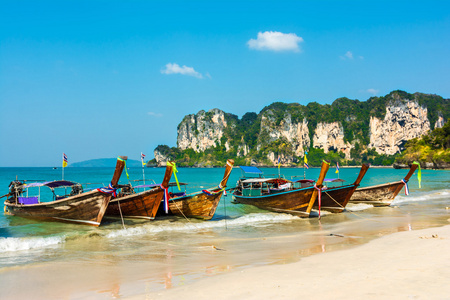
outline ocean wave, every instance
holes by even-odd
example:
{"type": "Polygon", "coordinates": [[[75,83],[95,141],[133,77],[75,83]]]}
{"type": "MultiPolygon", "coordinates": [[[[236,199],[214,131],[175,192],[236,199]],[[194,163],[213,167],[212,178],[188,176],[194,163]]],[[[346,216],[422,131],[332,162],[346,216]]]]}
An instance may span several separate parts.
{"type": "Polygon", "coordinates": [[[403,203],[412,202],[427,201],[436,200],[449,199],[450,191],[449,189],[443,189],[445,190],[441,190],[422,192],[415,192],[407,196],[403,194],[404,195],[398,195],[394,200],[391,205],[398,205],[403,203]]]}
{"type": "Polygon", "coordinates": [[[121,229],[112,231],[105,236],[108,238],[112,238],[132,236],[171,231],[195,231],[214,228],[240,226],[249,226],[260,227],[267,223],[282,222],[301,219],[300,218],[289,214],[269,213],[252,213],[235,219],[227,220],[192,222],[187,223],[183,221],[170,223],[164,222],[153,222],[147,225],[135,227],[130,227],[126,229],[121,229]]]}
{"type": "Polygon", "coordinates": [[[64,237],[58,237],[43,237],[21,238],[10,237],[4,238],[0,238],[0,253],[2,252],[19,251],[44,248],[57,245],[63,243],[64,243],[64,237]]]}
{"type": "Polygon", "coordinates": [[[373,208],[373,205],[361,203],[354,204],[352,203],[348,203],[345,209],[348,211],[360,211],[368,209],[373,208]]]}

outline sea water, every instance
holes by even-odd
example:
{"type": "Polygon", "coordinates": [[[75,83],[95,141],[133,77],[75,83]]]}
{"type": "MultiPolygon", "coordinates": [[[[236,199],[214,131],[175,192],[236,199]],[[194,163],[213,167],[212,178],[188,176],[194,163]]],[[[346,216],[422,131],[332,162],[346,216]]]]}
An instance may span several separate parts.
{"type": "MultiPolygon", "coordinates": [[[[422,170],[422,186],[419,190],[417,171],[409,181],[410,196],[406,196],[403,189],[390,207],[374,207],[364,204],[348,205],[345,212],[337,214],[323,212],[321,220],[314,218],[304,219],[287,214],[272,213],[249,206],[233,204],[231,195],[223,196],[213,220],[207,221],[170,217],[165,217],[152,221],[127,219],[105,218],[99,228],[74,224],[54,222],[40,222],[14,216],[0,215],[0,299],[17,298],[91,298],[106,299],[133,295],[186,284],[202,277],[256,265],[289,262],[314,253],[330,251],[364,243],[376,237],[398,231],[412,230],[448,224],[450,220],[450,170],[422,170]]],[[[44,168],[0,168],[0,196],[8,193],[8,185],[13,179],[49,181],[62,179],[62,169],[44,168]]],[[[217,186],[224,174],[224,168],[178,168],[178,181],[188,183],[187,193],[217,186]]],[[[92,188],[108,185],[115,168],[69,168],[64,168],[64,179],[82,183],[92,188]]],[[[408,170],[399,170],[388,168],[370,168],[360,185],[367,186],[397,181],[403,178],[408,170]]],[[[317,178],[320,170],[316,167],[307,170],[296,168],[262,168],[266,176],[282,174],[286,179],[317,178]]],[[[330,169],[326,178],[341,178],[352,184],[359,172],[359,168],[341,168],[339,175],[330,169]]],[[[140,168],[129,168],[121,177],[121,184],[142,180],[144,171],[140,168]]],[[[160,183],[164,175],[164,168],[144,168],[146,181],[160,183]]],[[[235,167],[230,176],[227,187],[233,187],[242,175],[241,170],[235,167]]]]}

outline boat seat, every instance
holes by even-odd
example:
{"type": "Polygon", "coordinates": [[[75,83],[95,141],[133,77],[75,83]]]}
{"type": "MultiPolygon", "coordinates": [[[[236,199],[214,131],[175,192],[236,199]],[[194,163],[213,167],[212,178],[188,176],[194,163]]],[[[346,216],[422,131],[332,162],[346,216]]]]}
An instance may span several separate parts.
{"type": "Polygon", "coordinates": [[[18,202],[21,204],[26,205],[33,204],[37,204],[39,203],[38,198],[37,196],[33,197],[18,197],[18,202]]]}

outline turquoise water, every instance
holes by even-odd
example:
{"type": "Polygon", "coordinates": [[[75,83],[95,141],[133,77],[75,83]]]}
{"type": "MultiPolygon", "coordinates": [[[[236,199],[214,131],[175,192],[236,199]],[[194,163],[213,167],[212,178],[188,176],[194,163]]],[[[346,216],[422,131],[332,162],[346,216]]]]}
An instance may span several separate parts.
{"type": "MultiPolygon", "coordinates": [[[[450,170],[422,170],[422,189],[418,187],[417,172],[409,181],[410,195],[405,197],[403,189],[391,207],[375,208],[368,205],[349,205],[343,214],[323,214],[324,218],[301,219],[292,215],[271,213],[247,206],[231,204],[231,196],[223,197],[214,218],[210,221],[190,220],[174,217],[167,217],[152,221],[126,219],[124,229],[119,218],[106,218],[98,228],[87,226],[54,222],[39,222],[18,217],[0,214],[0,269],[2,273],[3,286],[9,284],[14,285],[17,272],[36,270],[54,272],[53,282],[65,277],[58,273],[57,265],[68,265],[75,270],[83,267],[98,268],[99,278],[120,277],[121,296],[131,296],[134,292],[126,291],[125,286],[131,282],[143,282],[137,289],[155,290],[180,285],[204,276],[251,265],[295,261],[305,255],[338,249],[355,244],[363,243],[378,236],[398,231],[446,225],[450,219],[450,170]],[[339,238],[329,234],[338,234],[344,236],[339,238]]],[[[0,195],[8,194],[8,184],[15,179],[54,180],[61,179],[61,169],[43,168],[0,168],[0,195]]],[[[216,186],[223,177],[224,168],[201,169],[191,168],[179,168],[178,181],[188,183],[188,193],[216,186]]],[[[65,168],[64,179],[83,183],[92,183],[91,188],[109,184],[114,168],[65,168]]],[[[374,185],[401,180],[408,171],[385,168],[370,168],[360,186],[374,185]]],[[[85,280],[72,287],[78,292],[88,286],[85,296],[101,290],[117,290],[102,281],[85,280]]],[[[165,168],[145,168],[146,181],[162,182],[165,168]]],[[[355,181],[360,168],[341,168],[339,176],[349,183],[355,181]]],[[[293,176],[303,177],[304,169],[284,168],[280,172],[289,180],[293,176]]],[[[128,168],[130,180],[142,179],[142,168],[128,168]]],[[[235,168],[230,175],[228,186],[233,187],[241,175],[240,169],[235,168]]],[[[306,178],[318,178],[319,168],[306,169],[306,178]]],[[[278,174],[278,168],[262,168],[265,174],[278,174]]],[[[335,169],[330,169],[327,178],[336,178],[335,169]]],[[[128,182],[124,171],[120,183],[128,182]]],[[[7,294],[0,289],[0,299],[7,294]]],[[[75,294],[66,294],[70,299],[75,294]]]]}

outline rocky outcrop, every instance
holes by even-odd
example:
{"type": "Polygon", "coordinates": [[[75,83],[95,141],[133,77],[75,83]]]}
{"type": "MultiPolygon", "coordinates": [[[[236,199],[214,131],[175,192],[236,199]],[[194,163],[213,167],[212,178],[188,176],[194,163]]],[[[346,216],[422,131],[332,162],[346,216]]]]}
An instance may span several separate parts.
{"type": "Polygon", "coordinates": [[[300,122],[293,122],[290,114],[285,112],[284,118],[277,125],[276,118],[272,110],[268,110],[261,116],[261,126],[257,148],[258,151],[264,146],[269,144],[277,140],[282,139],[288,142],[292,147],[293,153],[297,156],[304,156],[304,148],[310,148],[310,140],[307,120],[305,118],[300,122]]]}
{"type": "Polygon", "coordinates": [[[378,153],[392,155],[401,152],[406,141],[426,134],[430,129],[430,123],[427,117],[427,108],[421,106],[415,101],[406,100],[405,102],[401,101],[397,101],[393,104],[387,106],[384,120],[381,120],[375,117],[371,117],[369,126],[370,132],[370,142],[368,146],[370,148],[375,148],[378,153]]]}
{"type": "Polygon", "coordinates": [[[439,114],[438,119],[435,123],[434,129],[435,128],[442,128],[444,126],[445,122],[445,121],[442,115],[440,115],[439,114]]]}
{"type": "Polygon", "coordinates": [[[249,147],[245,143],[241,143],[238,147],[237,152],[237,156],[239,157],[246,156],[250,151],[249,147]]]}
{"type": "Polygon", "coordinates": [[[344,142],[344,130],[341,124],[337,122],[333,122],[331,123],[318,123],[313,137],[313,144],[315,148],[323,149],[325,153],[328,153],[330,150],[339,152],[340,151],[344,153],[347,159],[350,159],[350,152],[353,147],[349,142],[344,142]]]}
{"type": "Polygon", "coordinates": [[[168,161],[170,160],[169,153],[170,155],[170,149],[169,147],[164,145],[161,145],[154,149],[154,155],[156,162],[157,166],[166,166],[168,161]]]}
{"type": "MultiPolygon", "coordinates": [[[[359,163],[363,160],[374,160],[381,159],[372,149],[381,154],[392,155],[401,151],[406,141],[426,134],[430,129],[430,122],[437,128],[442,127],[449,116],[448,100],[436,95],[419,93],[411,94],[397,90],[383,97],[372,97],[365,102],[343,98],[336,99],[332,104],[321,104],[314,102],[307,104],[275,102],[265,107],[259,114],[252,112],[247,113],[240,117],[215,109],[206,112],[202,110],[195,114],[187,115],[178,126],[177,148],[172,148],[172,157],[182,160],[185,165],[193,166],[199,163],[214,164],[228,157],[240,157],[245,164],[271,165],[281,156],[282,165],[294,164],[303,158],[304,149],[314,148],[323,149],[325,153],[342,151],[347,159],[354,159],[353,163],[359,163]],[[191,152],[182,150],[191,149],[199,153],[213,147],[218,147],[212,151],[207,151],[191,160],[191,152]],[[352,152],[355,157],[351,157],[352,152]]],[[[155,157],[158,162],[164,162],[169,158],[163,152],[155,152],[155,157]]],[[[312,151],[317,158],[321,151],[312,151]]]]}
{"type": "MultiPolygon", "coordinates": [[[[195,114],[187,115],[179,125],[177,131],[178,132],[177,143],[179,149],[184,150],[190,148],[197,152],[200,152],[220,144],[220,140],[223,136],[224,130],[228,125],[225,119],[224,112],[218,109],[213,109],[207,112],[202,110],[195,114]]],[[[228,144],[227,151],[230,149],[228,144]]]]}

